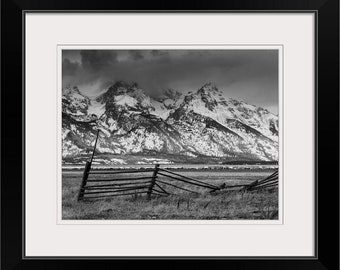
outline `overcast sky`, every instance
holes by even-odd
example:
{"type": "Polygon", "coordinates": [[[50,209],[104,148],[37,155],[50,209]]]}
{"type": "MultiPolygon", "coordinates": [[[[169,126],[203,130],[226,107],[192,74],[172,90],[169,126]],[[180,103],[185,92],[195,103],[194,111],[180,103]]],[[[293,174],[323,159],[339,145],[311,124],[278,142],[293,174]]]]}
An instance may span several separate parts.
{"type": "Polygon", "coordinates": [[[168,88],[172,88],[184,93],[191,91],[195,91],[208,82],[213,82],[226,96],[241,100],[254,105],[263,107],[276,114],[278,113],[278,50],[128,50],[63,50],[63,60],[62,71],[63,87],[77,85],[84,94],[91,96],[95,96],[102,91],[109,85],[121,79],[129,83],[136,83],[149,95],[155,97],[168,88]]]}

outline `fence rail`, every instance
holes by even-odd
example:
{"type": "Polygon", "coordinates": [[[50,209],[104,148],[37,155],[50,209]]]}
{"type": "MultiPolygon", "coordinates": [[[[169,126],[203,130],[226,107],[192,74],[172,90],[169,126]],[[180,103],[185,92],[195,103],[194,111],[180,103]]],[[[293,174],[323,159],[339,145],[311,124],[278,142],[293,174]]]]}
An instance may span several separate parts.
{"type": "Polygon", "coordinates": [[[129,178],[119,178],[113,179],[115,178],[105,179],[106,178],[102,179],[91,179],[86,181],[89,182],[122,182],[133,181],[137,181],[149,179],[152,179],[152,177],[150,176],[146,177],[139,177],[131,178],[133,177],[129,178]]]}
{"type": "Polygon", "coordinates": [[[216,190],[217,190],[220,188],[216,186],[213,186],[205,184],[204,185],[202,184],[189,181],[188,181],[185,179],[181,179],[181,178],[170,175],[169,175],[162,173],[158,173],[161,175],[178,181],[190,184],[196,186],[198,186],[211,189],[216,190]]]}
{"type": "Polygon", "coordinates": [[[144,190],[143,192],[135,192],[125,193],[117,194],[107,195],[91,196],[82,198],[82,200],[96,199],[99,198],[107,198],[119,196],[131,195],[144,194],[145,194],[144,190]]]}
{"type": "MultiPolygon", "coordinates": [[[[129,186],[133,185],[134,187],[135,183],[114,183],[114,184],[98,185],[91,185],[84,187],[87,188],[96,188],[105,187],[109,187],[113,186],[114,187],[129,186]]],[[[138,182],[138,184],[146,184],[151,182],[152,181],[148,181],[144,182],[138,182]]]]}
{"type": "Polygon", "coordinates": [[[278,187],[278,182],[279,184],[278,177],[278,168],[276,171],[267,177],[263,178],[264,179],[257,180],[245,186],[242,190],[245,191],[253,191],[262,189],[267,188],[273,188],[278,187]]]}
{"type": "Polygon", "coordinates": [[[145,172],[152,172],[155,170],[153,169],[140,169],[138,170],[128,170],[112,171],[93,171],[89,173],[92,175],[96,175],[107,174],[111,175],[118,174],[129,174],[145,172]]]}
{"type": "Polygon", "coordinates": [[[191,181],[195,183],[199,183],[204,185],[202,186],[209,188],[209,187],[213,189],[218,189],[220,188],[214,185],[210,184],[209,184],[205,182],[194,179],[183,175],[181,175],[177,173],[173,172],[169,170],[164,169],[160,169],[161,171],[180,177],[179,180],[182,181],[181,178],[191,181]]]}

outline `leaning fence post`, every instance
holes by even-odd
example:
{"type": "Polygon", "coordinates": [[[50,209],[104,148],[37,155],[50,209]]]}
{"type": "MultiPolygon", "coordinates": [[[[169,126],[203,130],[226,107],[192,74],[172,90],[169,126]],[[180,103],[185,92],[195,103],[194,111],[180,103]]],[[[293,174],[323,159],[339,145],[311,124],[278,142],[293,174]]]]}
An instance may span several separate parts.
{"type": "Polygon", "coordinates": [[[84,195],[84,188],[86,184],[89,173],[91,166],[91,162],[87,161],[85,166],[83,175],[81,184],[80,189],[79,191],[77,200],[79,201],[83,199],[84,195]]]}
{"type": "Polygon", "coordinates": [[[150,199],[151,197],[152,191],[155,185],[156,181],[157,174],[159,169],[159,164],[156,164],[155,167],[152,178],[147,194],[147,198],[150,199]]]}
{"type": "Polygon", "coordinates": [[[96,138],[93,151],[91,158],[90,163],[92,163],[94,156],[95,152],[98,139],[100,130],[98,128],[96,138]]]}
{"type": "Polygon", "coordinates": [[[96,138],[93,151],[92,154],[90,162],[88,160],[86,163],[85,167],[81,184],[80,189],[79,191],[77,200],[80,201],[84,196],[85,187],[91,166],[94,156],[98,139],[100,130],[98,128],[96,138]]]}

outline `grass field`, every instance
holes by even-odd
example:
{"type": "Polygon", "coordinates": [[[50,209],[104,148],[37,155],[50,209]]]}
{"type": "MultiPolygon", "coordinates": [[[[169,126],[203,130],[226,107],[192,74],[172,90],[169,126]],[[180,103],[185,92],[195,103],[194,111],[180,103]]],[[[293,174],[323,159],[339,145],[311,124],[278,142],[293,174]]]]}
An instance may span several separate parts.
{"type": "MultiPolygon", "coordinates": [[[[175,194],[168,196],[160,196],[154,195],[151,200],[147,200],[145,194],[140,194],[78,202],[77,198],[82,176],[82,171],[68,170],[63,172],[62,179],[62,218],[66,220],[134,220],[143,219],[198,220],[202,219],[211,220],[223,219],[227,220],[244,219],[248,220],[261,219],[278,219],[278,193],[277,188],[269,190],[264,190],[244,193],[238,191],[224,190],[213,192],[205,188],[195,187],[185,183],[178,184],[182,187],[190,189],[198,193],[189,193],[185,191],[168,186],[163,186],[170,193],[175,194]]],[[[272,170],[258,170],[254,171],[244,170],[230,171],[220,170],[216,171],[212,170],[186,170],[176,172],[192,178],[216,185],[224,183],[227,185],[236,185],[244,183],[249,183],[253,181],[267,176],[271,174],[272,170]]],[[[143,176],[143,172],[133,176],[143,176]]],[[[108,176],[100,176],[104,178],[108,176]]]]}

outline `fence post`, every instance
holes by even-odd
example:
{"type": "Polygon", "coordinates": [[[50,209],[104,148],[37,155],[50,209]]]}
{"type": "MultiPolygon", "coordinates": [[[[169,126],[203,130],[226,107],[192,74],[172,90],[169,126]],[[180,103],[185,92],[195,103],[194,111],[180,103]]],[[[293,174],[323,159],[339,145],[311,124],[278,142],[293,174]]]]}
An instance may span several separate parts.
{"type": "Polygon", "coordinates": [[[100,130],[98,128],[96,138],[93,151],[92,154],[90,162],[87,161],[85,166],[84,171],[80,188],[78,195],[78,196],[77,200],[79,201],[83,199],[84,195],[84,188],[86,184],[89,173],[94,156],[98,139],[100,130]]]}
{"type": "Polygon", "coordinates": [[[91,166],[91,162],[87,161],[85,166],[83,175],[81,184],[80,189],[78,195],[77,201],[79,201],[83,199],[84,195],[84,188],[86,184],[89,173],[91,166]]]}
{"type": "Polygon", "coordinates": [[[94,156],[95,152],[98,139],[100,130],[98,128],[96,138],[93,151],[91,158],[90,163],[92,163],[94,156]]]}
{"type": "Polygon", "coordinates": [[[148,190],[147,195],[147,199],[150,199],[151,198],[152,190],[156,182],[156,179],[159,168],[159,164],[156,164],[155,167],[152,178],[151,183],[148,190]]]}

